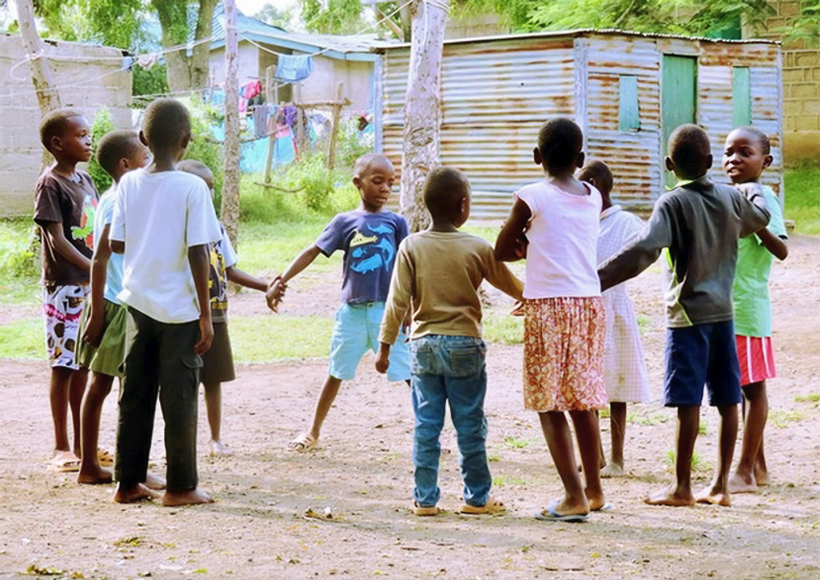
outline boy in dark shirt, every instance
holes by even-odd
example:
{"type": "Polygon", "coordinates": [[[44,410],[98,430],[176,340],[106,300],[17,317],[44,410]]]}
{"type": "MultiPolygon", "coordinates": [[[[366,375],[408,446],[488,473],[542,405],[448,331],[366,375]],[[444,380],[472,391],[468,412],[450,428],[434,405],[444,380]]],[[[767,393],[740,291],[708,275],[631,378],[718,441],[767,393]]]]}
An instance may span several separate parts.
{"type": "Polygon", "coordinates": [[[87,370],[76,364],[74,353],[77,341],[79,321],[89,289],[90,260],[93,252],[93,226],[98,194],[89,175],[76,169],[77,163],[89,161],[92,152],[90,127],[84,116],[76,110],[60,109],[46,115],[39,126],[42,145],[54,156],[56,162],[43,173],[36,184],[34,220],[40,228],[43,252],[43,303],[45,318],[47,354],[51,366],[50,401],[55,437],[55,446],[50,468],[56,471],[77,471],[80,466],[80,409],[87,379],[87,370]],[[68,438],[67,413],[70,406],[74,435],[71,447],[68,438]]]}

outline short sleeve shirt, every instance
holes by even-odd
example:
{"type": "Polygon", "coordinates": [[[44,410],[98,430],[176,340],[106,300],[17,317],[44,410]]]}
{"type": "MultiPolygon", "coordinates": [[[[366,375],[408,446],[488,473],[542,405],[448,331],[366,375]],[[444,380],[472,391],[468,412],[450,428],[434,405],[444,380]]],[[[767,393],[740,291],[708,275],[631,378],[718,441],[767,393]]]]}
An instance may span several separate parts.
{"type": "Polygon", "coordinates": [[[222,235],[220,241],[210,243],[210,267],[209,284],[210,300],[213,322],[226,322],[228,303],[227,290],[228,286],[227,269],[235,265],[237,261],[237,257],[224,227],[220,224],[222,235]]]}
{"type": "Polygon", "coordinates": [[[408,234],[408,227],[404,218],[390,211],[374,213],[359,209],[339,214],[327,225],[314,244],[328,257],[337,250],[342,250],[344,254],[342,301],[349,304],[359,304],[371,302],[384,302],[387,298],[398,246],[408,234]]]}
{"type": "MultiPolygon", "coordinates": [[[[123,264],[123,257],[121,254],[111,253],[106,272],[106,279],[104,293],[104,299],[116,304],[120,304],[117,294],[122,290],[123,264]]],[[[94,230],[95,248],[101,237],[102,233],[106,226],[111,224],[116,203],[116,186],[113,186],[101,196],[97,208],[94,224],[94,230]]]]}
{"type": "MultiPolygon", "coordinates": [[[[89,175],[81,171],[75,171],[76,181],[55,173],[52,166],[43,174],[36,183],[34,220],[43,230],[51,223],[61,223],[65,237],[77,250],[88,258],[92,258],[94,243],[94,226],[95,214],[98,202],[98,194],[89,175]]],[[[43,259],[43,281],[48,284],[60,285],[83,284],[89,282],[89,272],[69,262],[54,249],[48,235],[42,235],[43,259]]]]}
{"type": "MultiPolygon", "coordinates": [[[[735,331],[737,335],[755,337],[771,336],[772,326],[771,305],[768,284],[774,257],[755,234],[739,240],[737,266],[733,289],[735,331]]],[[[772,234],[786,240],[787,234],[779,200],[770,187],[762,186],[771,215],[767,228],[772,234]]]]}

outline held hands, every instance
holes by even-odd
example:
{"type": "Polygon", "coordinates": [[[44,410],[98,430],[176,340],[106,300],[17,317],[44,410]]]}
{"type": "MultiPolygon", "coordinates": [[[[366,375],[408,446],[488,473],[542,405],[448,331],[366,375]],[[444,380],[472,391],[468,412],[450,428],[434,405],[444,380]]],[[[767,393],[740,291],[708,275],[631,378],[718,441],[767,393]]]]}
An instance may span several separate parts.
{"type": "Polygon", "coordinates": [[[388,369],[389,365],[389,361],[390,345],[385,343],[380,343],[379,349],[376,356],[375,367],[377,371],[382,374],[386,373],[388,369]]]}
{"type": "Polygon", "coordinates": [[[200,356],[206,353],[210,348],[213,340],[214,334],[213,328],[210,317],[206,316],[207,317],[200,317],[199,322],[199,326],[200,334],[198,342],[194,345],[194,352],[200,356]]]}
{"type": "Polygon", "coordinates": [[[103,318],[99,316],[95,316],[92,314],[89,318],[82,337],[83,342],[98,348],[102,337],[103,326],[104,322],[103,318]]]}
{"type": "Polygon", "coordinates": [[[274,312],[278,312],[278,306],[284,297],[287,286],[280,275],[274,278],[271,282],[266,293],[266,300],[269,308],[274,312]]]}

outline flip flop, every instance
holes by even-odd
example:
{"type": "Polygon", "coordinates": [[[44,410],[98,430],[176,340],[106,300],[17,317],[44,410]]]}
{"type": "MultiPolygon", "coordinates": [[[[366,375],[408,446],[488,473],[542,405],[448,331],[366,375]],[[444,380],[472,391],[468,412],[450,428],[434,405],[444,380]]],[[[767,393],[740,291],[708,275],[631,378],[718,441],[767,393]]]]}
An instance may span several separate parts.
{"type": "Polygon", "coordinates": [[[542,521],[550,521],[576,523],[585,522],[589,519],[589,514],[559,514],[551,504],[547,509],[540,512],[535,515],[535,519],[542,521]]]}
{"type": "Polygon", "coordinates": [[[464,503],[459,509],[459,513],[463,514],[478,515],[506,513],[506,507],[503,502],[490,496],[484,506],[474,506],[464,503]]]}
{"type": "Polygon", "coordinates": [[[442,509],[436,506],[422,506],[414,501],[412,509],[414,515],[423,517],[428,516],[435,516],[442,513],[442,509]]]}
{"type": "Polygon", "coordinates": [[[62,451],[53,457],[49,464],[48,469],[51,471],[59,473],[74,472],[80,471],[81,461],[72,451],[62,451]]]}
{"type": "Polygon", "coordinates": [[[319,440],[308,431],[300,433],[300,434],[288,444],[288,448],[297,452],[305,452],[315,448],[319,440]]]}
{"type": "Polygon", "coordinates": [[[613,506],[610,502],[606,502],[604,505],[599,508],[590,510],[596,512],[605,512],[610,511],[613,507],[613,506]]]}
{"type": "Polygon", "coordinates": [[[114,465],[114,455],[110,451],[100,448],[98,450],[98,459],[100,466],[105,467],[110,467],[114,465]]]}

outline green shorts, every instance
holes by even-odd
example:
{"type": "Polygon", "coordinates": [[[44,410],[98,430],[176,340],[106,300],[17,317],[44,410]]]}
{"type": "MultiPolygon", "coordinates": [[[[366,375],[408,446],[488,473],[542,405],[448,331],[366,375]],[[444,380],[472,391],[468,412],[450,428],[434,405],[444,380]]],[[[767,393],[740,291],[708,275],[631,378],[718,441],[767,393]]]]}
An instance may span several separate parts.
{"type": "Polygon", "coordinates": [[[83,341],[82,336],[89,317],[91,313],[91,302],[89,298],[81,316],[78,338],[77,362],[82,366],[94,372],[120,378],[124,375],[120,369],[124,360],[125,350],[126,318],[125,308],[108,300],[104,300],[104,314],[103,333],[99,346],[95,347],[83,341]]]}

